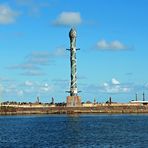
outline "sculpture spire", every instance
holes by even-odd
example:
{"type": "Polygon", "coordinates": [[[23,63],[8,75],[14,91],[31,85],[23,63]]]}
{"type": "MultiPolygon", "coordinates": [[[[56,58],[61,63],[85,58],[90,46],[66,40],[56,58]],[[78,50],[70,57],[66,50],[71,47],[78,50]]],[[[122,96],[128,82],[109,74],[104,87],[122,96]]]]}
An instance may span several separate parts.
{"type": "Polygon", "coordinates": [[[70,96],[77,96],[77,75],[76,60],[76,32],[74,28],[72,28],[69,33],[70,41],[70,55],[71,69],[71,81],[70,92],[70,96]]]}
{"type": "Polygon", "coordinates": [[[70,43],[70,49],[67,50],[70,50],[70,58],[71,74],[71,80],[70,91],[68,91],[70,94],[71,95],[67,97],[67,102],[68,106],[80,106],[81,103],[80,98],[78,95],[78,91],[79,92],[77,88],[77,72],[76,57],[76,51],[80,49],[77,49],[76,46],[76,30],[73,28],[72,27],[69,33],[70,43]]]}

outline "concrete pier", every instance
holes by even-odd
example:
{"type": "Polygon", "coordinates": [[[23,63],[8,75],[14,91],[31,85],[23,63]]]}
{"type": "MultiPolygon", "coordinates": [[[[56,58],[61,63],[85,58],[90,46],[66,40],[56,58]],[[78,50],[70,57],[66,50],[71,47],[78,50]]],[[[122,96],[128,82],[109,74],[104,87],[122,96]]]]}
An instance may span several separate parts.
{"type": "Polygon", "coordinates": [[[127,105],[101,105],[100,103],[100,105],[92,107],[67,107],[63,106],[51,107],[10,107],[2,106],[0,110],[0,115],[9,115],[26,114],[74,114],[91,113],[100,114],[104,113],[109,114],[131,114],[136,113],[134,114],[147,113],[148,115],[148,105],[135,105],[131,104],[127,105]]]}

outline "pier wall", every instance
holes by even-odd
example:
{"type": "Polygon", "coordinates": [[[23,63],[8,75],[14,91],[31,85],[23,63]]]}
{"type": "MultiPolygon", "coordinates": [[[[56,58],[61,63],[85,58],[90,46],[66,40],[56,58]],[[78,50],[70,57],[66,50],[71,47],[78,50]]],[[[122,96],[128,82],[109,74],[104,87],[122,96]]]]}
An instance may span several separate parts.
{"type": "Polygon", "coordinates": [[[0,110],[0,114],[3,115],[8,115],[25,114],[63,114],[80,113],[112,113],[110,114],[117,113],[122,113],[120,114],[129,113],[148,113],[148,105],[143,105],[135,106],[137,105],[123,106],[118,106],[106,105],[106,106],[88,107],[1,107],[0,110]]]}

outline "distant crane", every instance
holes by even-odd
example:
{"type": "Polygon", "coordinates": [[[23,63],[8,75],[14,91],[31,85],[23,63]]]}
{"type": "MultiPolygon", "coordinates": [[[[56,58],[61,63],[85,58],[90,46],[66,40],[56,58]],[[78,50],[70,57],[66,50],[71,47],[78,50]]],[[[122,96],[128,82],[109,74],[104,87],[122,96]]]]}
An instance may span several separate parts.
{"type": "Polygon", "coordinates": [[[143,101],[145,101],[145,93],[143,91],[143,101]]]}
{"type": "Polygon", "coordinates": [[[136,92],[136,101],[138,101],[138,94],[136,92]]]}

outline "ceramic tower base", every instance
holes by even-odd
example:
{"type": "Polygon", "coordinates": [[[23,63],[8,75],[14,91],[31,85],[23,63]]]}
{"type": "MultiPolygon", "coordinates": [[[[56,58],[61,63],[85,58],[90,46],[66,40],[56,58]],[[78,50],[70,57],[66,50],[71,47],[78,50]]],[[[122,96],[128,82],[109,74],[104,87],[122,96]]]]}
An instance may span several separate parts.
{"type": "Polygon", "coordinates": [[[67,107],[81,107],[81,97],[79,96],[67,96],[67,107]]]}

